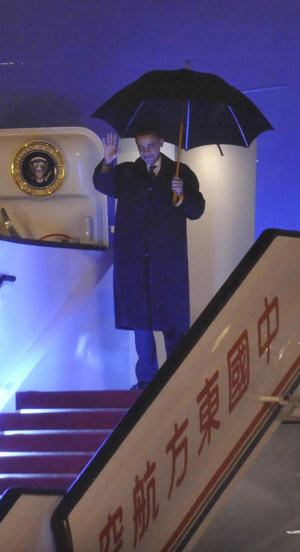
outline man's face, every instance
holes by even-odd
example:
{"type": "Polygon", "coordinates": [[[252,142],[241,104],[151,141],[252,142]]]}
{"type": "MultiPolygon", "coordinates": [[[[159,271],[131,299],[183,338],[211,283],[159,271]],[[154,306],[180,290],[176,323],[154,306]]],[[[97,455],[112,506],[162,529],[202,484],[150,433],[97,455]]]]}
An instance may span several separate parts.
{"type": "Polygon", "coordinates": [[[150,135],[138,136],[136,138],[136,142],[137,146],[140,156],[147,165],[151,165],[156,163],[156,162],[160,156],[160,150],[163,145],[163,139],[151,134],[150,135]]]}

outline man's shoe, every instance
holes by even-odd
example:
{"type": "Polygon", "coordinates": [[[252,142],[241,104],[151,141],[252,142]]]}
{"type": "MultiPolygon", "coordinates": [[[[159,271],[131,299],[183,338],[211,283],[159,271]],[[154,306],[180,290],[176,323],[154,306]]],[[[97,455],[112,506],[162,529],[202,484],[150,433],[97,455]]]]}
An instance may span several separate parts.
{"type": "Polygon", "coordinates": [[[130,388],[132,390],[142,390],[146,388],[148,384],[148,382],[143,381],[139,381],[130,388]]]}

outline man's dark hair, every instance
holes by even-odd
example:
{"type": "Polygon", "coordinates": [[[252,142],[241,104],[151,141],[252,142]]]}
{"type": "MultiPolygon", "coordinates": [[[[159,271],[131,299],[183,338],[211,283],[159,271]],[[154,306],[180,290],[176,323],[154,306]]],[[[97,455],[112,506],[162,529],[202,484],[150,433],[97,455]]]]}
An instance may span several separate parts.
{"type": "Polygon", "coordinates": [[[136,128],[135,135],[135,137],[149,135],[153,135],[159,138],[159,139],[163,138],[163,137],[159,128],[155,123],[147,123],[136,128]]]}

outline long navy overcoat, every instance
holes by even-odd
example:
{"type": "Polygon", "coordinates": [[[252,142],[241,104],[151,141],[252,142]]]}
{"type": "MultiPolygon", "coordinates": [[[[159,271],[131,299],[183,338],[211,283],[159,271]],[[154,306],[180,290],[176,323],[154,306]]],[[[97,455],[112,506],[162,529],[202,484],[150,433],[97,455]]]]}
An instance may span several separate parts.
{"type": "Polygon", "coordinates": [[[117,198],[114,250],[114,294],[116,327],[124,329],[144,329],[163,330],[173,328],[185,332],[190,326],[186,218],[197,219],[202,215],[205,205],[204,198],[200,192],[197,178],[187,165],[181,164],[179,175],[184,183],[184,200],[181,206],[173,207],[171,183],[176,171],[176,163],[162,154],[161,170],[155,180],[148,174],[145,163],[140,157],[134,162],[121,163],[107,173],[100,173],[101,162],[96,168],[94,175],[94,185],[97,190],[109,196],[117,198]]]}

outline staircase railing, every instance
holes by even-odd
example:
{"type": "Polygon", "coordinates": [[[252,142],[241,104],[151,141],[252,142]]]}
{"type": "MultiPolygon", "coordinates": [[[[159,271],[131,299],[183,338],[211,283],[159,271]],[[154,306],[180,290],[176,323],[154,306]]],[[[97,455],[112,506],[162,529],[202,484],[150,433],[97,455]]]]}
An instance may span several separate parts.
{"type": "Polygon", "coordinates": [[[233,483],[267,441],[278,426],[278,415],[283,407],[280,402],[265,401],[265,397],[293,394],[300,382],[299,313],[300,280],[300,233],[271,230],[263,233],[195,323],[182,342],[68,491],[53,513],[52,524],[57,552],[130,550],[163,552],[186,550],[198,539],[209,522],[220,499],[230,492],[233,483]]]}

